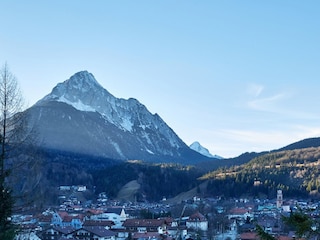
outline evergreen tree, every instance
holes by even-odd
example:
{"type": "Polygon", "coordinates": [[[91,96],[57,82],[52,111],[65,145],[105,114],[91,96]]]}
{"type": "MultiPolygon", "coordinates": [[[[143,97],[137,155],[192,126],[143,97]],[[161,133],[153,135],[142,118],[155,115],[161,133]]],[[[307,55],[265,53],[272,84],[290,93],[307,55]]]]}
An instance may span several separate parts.
{"type": "MultiPolygon", "coordinates": [[[[319,228],[319,222],[315,219],[313,219],[305,213],[304,214],[300,208],[297,212],[292,212],[289,217],[284,217],[282,218],[284,222],[286,225],[291,227],[295,231],[296,237],[300,238],[309,239],[313,239],[313,237],[316,237],[320,235],[319,228]]],[[[261,240],[275,240],[275,238],[269,234],[264,231],[260,225],[256,225],[256,231],[261,240]]]]}
{"type": "Polygon", "coordinates": [[[12,209],[13,205],[14,202],[12,198],[11,191],[5,185],[3,181],[3,177],[1,175],[0,195],[0,239],[13,239],[15,234],[15,229],[12,223],[11,222],[12,209]]]}

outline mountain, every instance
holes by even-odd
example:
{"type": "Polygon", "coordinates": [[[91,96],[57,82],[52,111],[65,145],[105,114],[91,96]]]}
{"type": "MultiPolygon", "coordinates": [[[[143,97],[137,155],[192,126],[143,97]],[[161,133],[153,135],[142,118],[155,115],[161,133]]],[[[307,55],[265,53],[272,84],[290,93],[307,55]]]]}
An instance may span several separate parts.
{"type": "Polygon", "coordinates": [[[193,142],[189,147],[193,150],[196,151],[201,154],[210,158],[214,158],[221,159],[223,158],[217,155],[212,155],[207,148],[203,147],[198,141],[193,142]]]}
{"type": "MultiPolygon", "coordinates": [[[[307,139],[303,142],[310,142],[305,147],[279,151],[270,151],[255,157],[248,162],[240,165],[234,165],[227,168],[220,168],[206,174],[198,179],[209,181],[207,194],[222,194],[226,197],[253,196],[265,196],[269,198],[274,197],[278,189],[281,189],[286,197],[316,198],[320,199],[320,183],[319,179],[320,169],[320,147],[307,147],[309,144],[313,146],[312,140],[307,139]]],[[[298,146],[301,145],[297,142],[298,146]]]]}
{"type": "Polygon", "coordinates": [[[69,79],[59,84],[53,88],[52,92],[39,101],[27,110],[29,117],[29,125],[30,129],[35,129],[38,135],[38,144],[48,149],[122,160],[136,159],[153,162],[173,162],[185,164],[191,164],[208,160],[208,158],[189,148],[165,122],[161,118],[158,114],[151,114],[146,107],[137,100],[132,98],[127,100],[115,97],[100,85],[96,80],[92,74],[86,71],[82,71],[75,74],[69,79]]]}
{"type": "Polygon", "coordinates": [[[284,147],[277,150],[276,151],[290,150],[299,149],[314,147],[320,147],[320,139],[319,137],[317,138],[312,138],[304,139],[294,143],[288,145],[284,147]]]}

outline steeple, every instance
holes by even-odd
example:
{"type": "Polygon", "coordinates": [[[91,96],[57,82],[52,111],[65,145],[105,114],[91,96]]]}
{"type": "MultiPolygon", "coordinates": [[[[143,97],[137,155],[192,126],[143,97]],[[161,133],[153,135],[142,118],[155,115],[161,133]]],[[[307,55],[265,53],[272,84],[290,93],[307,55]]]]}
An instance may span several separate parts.
{"type": "Polygon", "coordinates": [[[276,201],[277,208],[281,208],[283,204],[283,197],[282,190],[277,190],[277,203],[276,201]]]}

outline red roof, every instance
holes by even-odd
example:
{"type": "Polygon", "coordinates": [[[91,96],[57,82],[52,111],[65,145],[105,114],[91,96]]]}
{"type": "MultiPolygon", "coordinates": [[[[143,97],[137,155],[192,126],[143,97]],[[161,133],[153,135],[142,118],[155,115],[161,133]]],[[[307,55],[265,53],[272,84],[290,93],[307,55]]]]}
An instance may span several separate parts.
{"type": "Polygon", "coordinates": [[[292,238],[288,236],[280,236],[276,239],[281,240],[292,240],[292,238]]]}
{"type": "Polygon", "coordinates": [[[78,219],[82,221],[84,218],[84,217],[82,214],[78,214],[74,216],[70,215],[66,212],[58,212],[59,215],[63,221],[64,222],[70,222],[74,219],[78,219]]]}
{"type": "Polygon", "coordinates": [[[234,208],[230,210],[231,215],[232,214],[236,214],[241,215],[242,213],[242,215],[247,213],[248,211],[249,213],[249,210],[245,208],[234,208]]]}
{"type": "Polygon", "coordinates": [[[259,238],[257,234],[253,232],[244,232],[246,233],[242,233],[240,236],[240,239],[243,240],[258,240],[259,238]]]}
{"type": "Polygon", "coordinates": [[[95,215],[97,215],[103,213],[104,211],[100,209],[88,209],[87,212],[88,213],[95,215]]]}
{"type": "Polygon", "coordinates": [[[207,221],[207,220],[200,212],[196,212],[196,213],[190,216],[188,221],[207,221]]]}
{"type": "Polygon", "coordinates": [[[52,215],[41,215],[38,217],[38,221],[41,222],[51,223],[52,219],[52,215]]]}

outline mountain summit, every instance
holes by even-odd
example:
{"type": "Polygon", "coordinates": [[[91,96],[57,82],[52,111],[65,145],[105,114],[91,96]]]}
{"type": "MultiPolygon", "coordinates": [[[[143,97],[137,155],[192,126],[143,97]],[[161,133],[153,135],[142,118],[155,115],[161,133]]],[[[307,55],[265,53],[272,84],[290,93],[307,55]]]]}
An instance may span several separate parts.
{"type": "Polygon", "coordinates": [[[63,102],[68,104],[81,111],[95,112],[99,112],[103,106],[103,101],[105,100],[116,99],[98,83],[92,74],[86,71],[82,71],[77,73],[67,80],[53,88],[52,92],[37,103],[49,101],[54,101],[63,102]]]}
{"type": "Polygon", "coordinates": [[[221,159],[223,158],[217,155],[212,155],[207,148],[203,147],[198,141],[196,141],[192,143],[189,147],[195,151],[196,151],[201,154],[210,158],[214,158],[221,159]]]}
{"type": "Polygon", "coordinates": [[[155,162],[176,162],[188,164],[208,160],[206,157],[189,148],[161,118],[159,115],[150,113],[145,106],[135,99],[131,98],[127,100],[115,97],[111,94],[98,83],[92,74],[86,71],[82,71],[75,74],[69,79],[59,84],[53,88],[52,92],[39,101],[28,110],[30,117],[30,127],[36,129],[39,134],[40,139],[39,144],[43,145],[47,148],[62,151],[85,154],[123,160],[132,159],[136,159],[155,162]]]}

